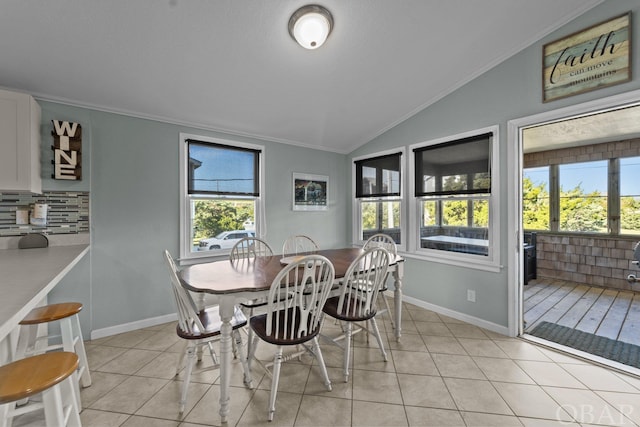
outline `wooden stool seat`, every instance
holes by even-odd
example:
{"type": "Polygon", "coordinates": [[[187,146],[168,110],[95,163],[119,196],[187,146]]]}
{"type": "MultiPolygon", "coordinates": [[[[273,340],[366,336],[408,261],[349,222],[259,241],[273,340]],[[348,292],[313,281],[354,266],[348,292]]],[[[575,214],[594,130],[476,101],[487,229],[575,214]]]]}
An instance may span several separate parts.
{"type": "Polygon", "coordinates": [[[77,375],[73,375],[74,383],[76,388],[75,393],[79,410],[83,409],[80,397],[79,382],[84,387],[91,386],[91,378],[78,315],[84,306],[78,302],[64,302],[37,307],[31,310],[19,323],[21,327],[20,338],[16,355],[16,360],[29,356],[60,350],[74,353],[78,356],[77,375]],[[58,322],[60,335],[52,335],[46,326],[52,322],[58,322]],[[61,343],[54,341],[59,337],[61,343]]]}
{"type": "Polygon", "coordinates": [[[78,366],[78,358],[76,354],[68,352],[54,352],[30,357],[16,361],[0,367],[0,404],[17,401],[30,397],[54,386],[73,374],[78,366]]]}
{"type": "Polygon", "coordinates": [[[43,409],[47,427],[80,427],[81,423],[77,401],[75,382],[75,374],[80,360],[74,352],[52,352],[20,359],[0,367],[0,426],[11,426],[14,417],[43,409]],[[20,401],[31,397],[36,394],[41,394],[42,402],[30,402],[18,408],[16,404],[20,401]]]}
{"type": "Polygon", "coordinates": [[[83,306],[81,303],[73,302],[66,303],[52,304],[41,307],[37,307],[30,311],[24,319],[19,323],[22,325],[33,325],[55,321],[78,314],[82,310],[83,306]]]}

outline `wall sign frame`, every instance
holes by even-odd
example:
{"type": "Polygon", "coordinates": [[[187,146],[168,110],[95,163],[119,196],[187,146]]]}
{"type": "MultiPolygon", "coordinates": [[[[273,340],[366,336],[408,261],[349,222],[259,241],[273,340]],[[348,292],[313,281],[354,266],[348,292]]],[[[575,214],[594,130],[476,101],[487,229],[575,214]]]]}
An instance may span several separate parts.
{"type": "Polygon", "coordinates": [[[58,180],[81,180],[82,176],[82,129],[80,124],[72,122],[56,120],[52,120],[53,127],[52,134],[54,143],[51,147],[54,153],[54,160],[51,162],[54,166],[54,172],[52,178],[58,180]]]}
{"type": "Polygon", "coordinates": [[[329,177],[322,175],[316,175],[300,173],[293,173],[292,186],[292,209],[295,211],[318,211],[327,210],[327,205],[329,185],[329,177]]]}
{"type": "Polygon", "coordinates": [[[543,88],[543,102],[547,102],[629,81],[631,80],[631,11],[624,14],[544,45],[542,54],[543,60],[542,74],[543,88]]]}

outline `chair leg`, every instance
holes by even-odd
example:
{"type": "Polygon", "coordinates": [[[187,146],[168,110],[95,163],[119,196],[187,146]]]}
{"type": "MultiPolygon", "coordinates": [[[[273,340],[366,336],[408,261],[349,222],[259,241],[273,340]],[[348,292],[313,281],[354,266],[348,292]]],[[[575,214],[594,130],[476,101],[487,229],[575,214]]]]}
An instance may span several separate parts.
{"type": "MultiPolygon", "coordinates": [[[[248,338],[247,339],[247,359],[248,357],[250,363],[250,358],[253,353],[252,354],[253,338],[253,332],[252,328],[248,325],[247,326],[246,326],[248,330],[247,333],[248,338]]],[[[251,307],[248,314],[247,319],[250,319],[253,315],[254,311],[253,307],[251,307]]]]}
{"type": "Polygon", "coordinates": [[[243,381],[248,388],[253,389],[252,379],[250,370],[249,365],[249,361],[247,357],[245,357],[244,351],[244,347],[242,337],[238,330],[234,330],[233,334],[235,338],[236,347],[240,354],[240,359],[243,369],[244,376],[243,381]]]}
{"type": "Polygon", "coordinates": [[[389,306],[388,300],[384,292],[380,292],[380,296],[381,295],[386,308],[386,313],[389,319],[392,329],[395,329],[395,324],[394,322],[392,313],[390,309],[390,304],[389,306]]]}
{"type": "Polygon", "coordinates": [[[281,366],[282,362],[282,356],[283,350],[282,346],[278,346],[274,359],[273,369],[272,376],[272,383],[271,387],[269,405],[268,420],[272,421],[274,416],[275,410],[275,404],[277,392],[281,366]]]}
{"type": "Polygon", "coordinates": [[[0,404],[0,427],[11,427],[13,418],[8,415],[13,411],[15,406],[15,402],[4,404],[0,404]]]}
{"type": "Polygon", "coordinates": [[[388,361],[387,354],[385,351],[383,342],[374,316],[370,320],[376,339],[384,360],[385,362],[388,361]]]}
{"type": "Polygon", "coordinates": [[[81,427],[81,422],[79,413],[80,409],[77,405],[77,400],[73,394],[75,393],[75,389],[73,385],[73,381],[71,376],[61,383],[61,391],[62,395],[66,397],[65,407],[70,407],[68,416],[67,427],[81,427]]]}
{"type": "Polygon", "coordinates": [[[65,426],[64,417],[64,411],[60,387],[60,383],[42,392],[42,396],[44,407],[45,418],[47,426],[65,426]]]}
{"type": "MultiPolygon", "coordinates": [[[[181,395],[181,399],[179,403],[179,410],[180,414],[184,413],[187,397],[188,387],[190,383],[190,379],[192,372],[193,367],[196,357],[196,353],[198,351],[195,346],[190,344],[187,349],[187,352],[185,376],[182,387],[181,395]]],[[[200,350],[200,354],[202,353],[200,350]]]]}
{"type": "MultiPolygon", "coordinates": [[[[75,352],[75,346],[72,328],[71,319],[72,318],[68,317],[60,320],[60,329],[62,340],[63,346],[63,350],[69,352],[75,352]]],[[[78,378],[78,374],[77,372],[71,375],[74,379],[75,396],[77,400],[77,405],[79,410],[83,409],[82,408],[82,404],[80,398],[80,391],[78,378]]],[[[80,362],[79,363],[79,369],[81,369],[80,362]]]]}
{"type": "Polygon", "coordinates": [[[325,386],[326,386],[328,391],[331,391],[332,389],[331,381],[330,381],[326,367],[317,337],[313,337],[313,351],[315,356],[318,361],[319,366],[323,377],[325,386]]]}
{"type": "Polygon", "coordinates": [[[213,364],[215,365],[219,365],[219,361],[217,355],[213,346],[213,342],[210,341],[205,344],[208,346],[210,355],[212,359],[213,364]]]}
{"type": "Polygon", "coordinates": [[[92,383],[89,366],[80,325],[78,315],[74,315],[73,326],[75,329],[75,335],[79,341],[75,345],[77,348],[76,354],[78,355],[81,368],[80,377],[82,387],[89,387],[92,383]]]}
{"type": "Polygon", "coordinates": [[[344,347],[344,358],[343,362],[344,382],[348,382],[349,374],[349,367],[350,355],[352,343],[352,322],[346,322],[345,340],[344,347]]]}
{"type": "Polygon", "coordinates": [[[254,336],[250,347],[248,351],[248,357],[247,355],[248,364],[248,368],[250,372],[253,359],[255,358],[255,354],[259,341],[260,340],[258,336],[254,336]]]}
{"type": "Polygon", "coordinates": [[[185,356],[187,352],[188,343],[185,339],[184,342],[183,348],[181,352],[179,352],[175,375],[177,376],[182,369],[182,366],[184,362],[185,356]]]}

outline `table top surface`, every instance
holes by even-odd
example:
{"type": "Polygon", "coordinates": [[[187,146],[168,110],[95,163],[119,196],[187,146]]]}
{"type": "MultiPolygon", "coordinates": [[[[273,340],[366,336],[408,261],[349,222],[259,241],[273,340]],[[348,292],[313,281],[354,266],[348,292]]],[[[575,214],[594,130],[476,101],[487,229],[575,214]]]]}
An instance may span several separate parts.
{"type": "MultiPolygon", "coordinates": [[[[283,255],[275,255],[266,257],[258,257],[254,260],[239,260],[232,263],[229,259],[188,266],[179,271],[179,277],[186,288],[195,292],[204,292],[216,294],[247,292],[259,292],[269,289],[274,278],[285,266],[286,262],[281,262],[283,255]]],[[[321,250],[313,253],[327,257],[334,266],[336,279],[343,277],[350,265],[362,252],[362,248],[344,248],[338,249],[321,250]]],[[[399,256],[397,256],[390,265],[394,265],[404,260],[399,256]]]]}

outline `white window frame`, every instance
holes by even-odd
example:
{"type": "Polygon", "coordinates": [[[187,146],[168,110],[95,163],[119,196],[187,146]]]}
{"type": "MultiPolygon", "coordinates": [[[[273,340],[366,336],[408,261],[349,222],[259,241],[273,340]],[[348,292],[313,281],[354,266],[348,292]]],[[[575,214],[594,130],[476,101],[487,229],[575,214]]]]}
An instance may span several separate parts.
{"type": "MultiPolygon", "coordinates": [[[[255,235],[258,237],[262,236],[265,229],[265,213],[264,200],[266,200],[265,191],[264,166],[265,158],[265,146],[240,142],[186,133],[180,133],[180,230],[180,258],[181,264],[186,264],[224,258],[228,256],[229,251],[218,251],[214,254],[207,251],[195,253],[191,251],[191,197],[188,193],[188,170],[187,166],[188,156],[188,145],[187,140],[195,140],[203,142],[256,150],[260,150],[259,179],[259,197],[253,198],[255,202],[255,235]]],[[[210,199],[237,199],[242,197],[216,196],[211,196],[210,199]]]]}
{"type": "Polygon", "coordinates": [[[499,272],[502,267],[500,263],[501,244],[500,221],[500,177],[499,144],[500,138],[498,125],[474,130],[454,135],[414,144],[408,147],[411,158],[409,162],[409,189],[408,193],[409,215],[409,234],[406,239],[409,245],[408,250],[416,258],[441,263],[493,272],[499,272]],[[484,134],[493,133],[490,157],[491,190],[489,198],[489,228],[488,233],[490,245],[487,256],[470,254],[425,248],[421,248],[420,241],[420,198],[415,197],[415,175],[416,171],[414,149],[441,144],[484,134]]]}
{"type": "Polygon", "coordinates": [[[363,231],[361,221],[361,201],[376,201],[389,202],[400,201],[400,223],[401,243],[396,245],[399,252],[405,252],[407,247],[406,192],[406,155],[406,151],[405,147],[399,147],[397,148],[373,153],[352,158],[351,160],[352,176],[352,210],[353,214],[352,223],[352,241],[354,245],[362,245],[366,242],[361,237],[363,231]],[[378,197],[360,199],[356,198],[356,161],[400,153],[400,196],[378,197]]]}

